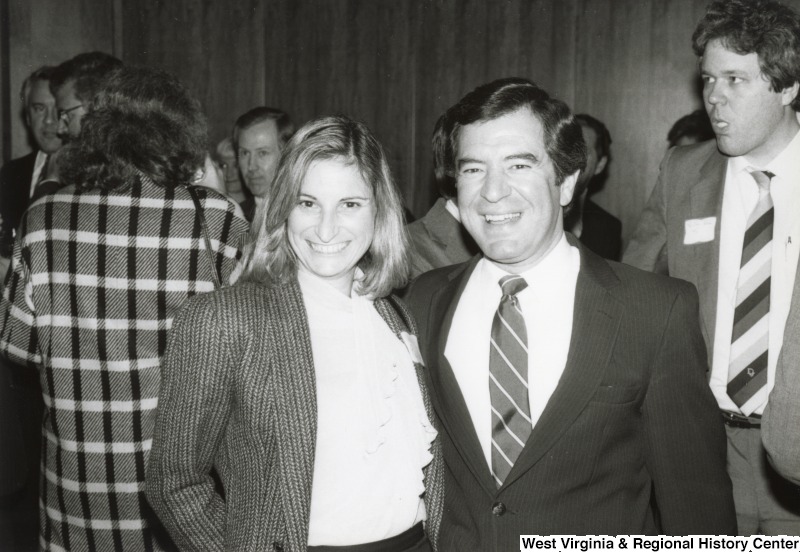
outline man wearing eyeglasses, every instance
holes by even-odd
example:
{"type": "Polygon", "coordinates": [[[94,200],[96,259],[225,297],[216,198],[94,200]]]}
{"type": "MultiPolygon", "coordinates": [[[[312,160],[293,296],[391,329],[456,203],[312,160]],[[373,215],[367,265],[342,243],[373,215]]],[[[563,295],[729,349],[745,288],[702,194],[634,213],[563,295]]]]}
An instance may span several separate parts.
{"type": "Polygon", "coordinates": [[[68,141],[77,137],[81,130],[81,119],[91,108],[91,102],[96,93],[101,89],[107,77],[116,69],[123,64],[120,60],[108,54],[101,52],[90,52],[80,54],[56,67],[50,82],[50,87],[55,97],[58,110],[58,132],[61,137],[68,141]]]}

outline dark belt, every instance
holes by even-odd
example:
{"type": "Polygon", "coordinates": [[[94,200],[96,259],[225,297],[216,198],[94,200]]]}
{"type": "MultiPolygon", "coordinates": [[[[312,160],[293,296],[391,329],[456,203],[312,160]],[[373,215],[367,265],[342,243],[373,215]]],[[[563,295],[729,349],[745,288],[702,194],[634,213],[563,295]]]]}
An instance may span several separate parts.
{"type": "Polygon", "coordinates": [[[347,546],[308,546],[308,552],[404,552],[412,548],[425,538],[425,534],[421,522],[411,528],[396,536],[376,542],[347,546]]]}
{"type": "Polygon", "coordinates": [[[749,416],[744,416],[744,415],[727,411],[720,411],[725,424],[730,427],[741,428],[761,428],[761,415],[754,414],[749,416]]]}

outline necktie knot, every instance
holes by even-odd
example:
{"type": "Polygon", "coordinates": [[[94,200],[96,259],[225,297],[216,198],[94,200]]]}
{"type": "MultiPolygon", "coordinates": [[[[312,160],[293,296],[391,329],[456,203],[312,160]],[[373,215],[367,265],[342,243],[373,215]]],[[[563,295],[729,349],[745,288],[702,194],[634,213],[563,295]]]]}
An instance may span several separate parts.
{"type": "Polygon", "coordinates": [[[518,275],[507,275],[500,279],[499,283],[504,296],[514,296],[525,289],[528,285],[524,278],[518,275]]]}
{"type": "Polygon", "coordinates": [[[755,170],[750,173],[753,177],[757,184],[759,188],[760,192],[769,192],[771,180],[775,175],[769,171],[761,171],[755,170]]]}

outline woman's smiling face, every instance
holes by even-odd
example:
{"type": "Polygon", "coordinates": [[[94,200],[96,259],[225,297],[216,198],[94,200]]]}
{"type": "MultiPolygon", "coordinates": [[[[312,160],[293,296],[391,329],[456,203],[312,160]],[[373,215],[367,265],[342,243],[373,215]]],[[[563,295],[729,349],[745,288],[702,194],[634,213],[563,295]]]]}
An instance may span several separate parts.
{"type": "Polygon", "coordinates": [[[288,241],[298,260],[298,269],[314,275],[328,282],[337,289],[349,297],[357,264],[368,250],[372,243],[375,229],[375,208],[371,188],[364,180],[356,165],[347,163],[341,159],[315,161],[309,168],[302,183],[297,202],[289,217],[287,224],[288,241]]]}

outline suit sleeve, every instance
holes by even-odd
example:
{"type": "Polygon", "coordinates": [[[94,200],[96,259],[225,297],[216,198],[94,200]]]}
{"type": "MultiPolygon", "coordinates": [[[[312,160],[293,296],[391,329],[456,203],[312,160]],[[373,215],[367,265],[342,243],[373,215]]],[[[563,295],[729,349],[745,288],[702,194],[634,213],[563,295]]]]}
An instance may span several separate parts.
{"type": "Polygon", "coordinates": [[[693,287],[682,284],[672,304],[659,348],[654,358],[649,384],[642,411],[646,447],[645,458],[654,483],[654,492],[664,534],[671,535],[709,534],[735,535],[737,527],[732,495],[732,489],[726,466],[727,443],[724,428],[717,404],[706,381],[706,352],[699,326],[697,293],[693,287]]]}
{"type": "Polygon", "coordinates": [[[249,224],[245,218],[241,208],[232,200],[210,189],[198,188],[204,198],[204,213],[207,223],[214,254],[215,269],[220,277],[223,286],[235,283],[241,274],[242,267],[240,263],[242,247],[249,230],[249,224]]]}
{"type": "MultiPolygon", "coordinates": [[[[0,299],[0,353],[14,363],[36,369],[42,363],[37,330],[36,312],[33,295],[33,288],[30,267],[29,251],[22,240],[16,240],[14,251],[0,299]]],[[[25,217],[23,217],[23,229],[25,224],[25,217]]]]}
{"type": "Polygon", "coordinates": [[[784,334],[783,346],[778,360],[774,386],[770,394],[762,422],[762,438],[771,463],[779,473],[795,484],[800,485],[800,289],[796,282],[792,306],[789,313],[784,334]]]}
{"type": "Polygon", "coordinates": [[[211,472],[228,420],[230,405],[230,375],[232,364],[222,331],[224,324],[212,302],[204,295],[201,300],[188,303],[175,320],[161,367],[162,375],[157,420],[146,477],[146,497],[180,550],[224,550],[226,507],[224,500],[216,491],[211,472]]]}
{"type": "Polygon", "coordinates": [[[668,190],[668,166],[673,151],[671,148],[666,155],[660,166],[659,177],[642,213],[636,228],[622,257],[622,262],[646,271],[666,273],[667,252],[667,203],[666,194],[668,190]]]}

